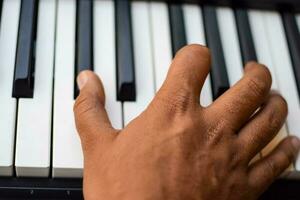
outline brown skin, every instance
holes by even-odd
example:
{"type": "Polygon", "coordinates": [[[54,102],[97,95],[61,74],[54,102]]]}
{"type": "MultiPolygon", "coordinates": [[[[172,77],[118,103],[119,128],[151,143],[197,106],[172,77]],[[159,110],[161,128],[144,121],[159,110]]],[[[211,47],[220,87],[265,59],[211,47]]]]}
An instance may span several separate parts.
{"type": "Polygon", "coordinates": [[[267,68],[255,62],[248,63],[245,69],[244,77],[234,86],[220,97],[211,105],[205,108],[200,106],[199,97],[202,86],[209,71],[210,61],[210,54],[207,48],[197,45],[190,45],[180,50],[174,59],[169,71],[165,82],[147,109],[122,130],[116,130],[112,127],[104,107],[105,99],[103,87],[98,77],[90,71],[83,71],[78,78],[78,84],[81,89],[74,108],[77,129],[81,139],[84,157],[84,195],[86,200],[97,200],[101,199],[110,200],[203,200],[254,200],[291,164],[299,151],[300,143],[296,137],[289,137],[285,139],[267,156],[254,163],[249,164],[253,157],[258,153],[272,140],[283,124],[287,115],[287,105],[285,101],[280,95],[270,91],[271,77],[267,68]],[[259,111],[252,115],[259,107],[259,111]]]}

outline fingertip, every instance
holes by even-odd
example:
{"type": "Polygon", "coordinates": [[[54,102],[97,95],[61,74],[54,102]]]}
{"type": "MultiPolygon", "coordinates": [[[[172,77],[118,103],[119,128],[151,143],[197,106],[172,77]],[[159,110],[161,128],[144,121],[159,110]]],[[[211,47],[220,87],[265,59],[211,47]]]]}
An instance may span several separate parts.
{"type": "Polygon", "coordinates": [[[271,95],[281,95],[279,91],[275,89],[272,89],[270,92],[271,95]]]}
{"type": "Polygon", "coordinates": [[[272,83],[272,77],[269,69],[265,65],[252,61],[250,63],[249,61],[245,67],[245,73],[244,77],[251,78],[249,79],[258,83],[262,83],[260,85],[264,86],[261,88],[263,93],[266,94],[270,91],[272,83]]]}
{"type": "Polygon", "coordinates": [[[245,72],[253,72],[257,75],[259,75],[258,77],[262,79],[263,80],[267,81],[270,85],[271,87],[272,80],[272,76],[270,71],[266,65],[253,61],[251,61],[247,63],[245,67],[245,72]]]}
{"type": "Polygon", "coordinates": [[[89,95],[87,96],[92,96],[98,99],[104,104],[105,100],[105,94],[104,87],[101,80],[97,74],[92,71],[88,70],[82,70],[78,75],[76,79],[77,84],[80,91],[78,98],[83,95],[84,96],[89,95]]]}
{"type": "Polygon", "coordinates": [[[80,90],[84,87],[90,78],[91,76],[91,72],[93,75],[93,72],[89,70],[83,70],[85,71],[81,71],[78,75],[76,79],[78,87],[80,90]]]}
{"type": "Polygon", "coordinates": [[[97,140],[98,135],[102,135],[102,139],[106,142],[111,141],[111,138],[115,135],[107,136],[107,133],[112,133],[116,132],[113,128],[108,115],[105,108],[105,97],[104,88],[100,79],[97,74],[89,70],[85,70],[80,72],[76,79],[80,92],[75,101],[73,108],[74,113],[75,117],[75,121],[76,127],[82,142],[84,149],[90,149],[91,143],[97,140]]]}
{"type": "Polygon", "coordinates": [[[176,54],[176,56],[188,55],[191,59],[203,59],[207,58],[208,61],[210,61],[210,57],[211,57],[209,48],[205,46],[198,44],[189,44],[191,45],[187,45],[180,49],[176,54]]]}
{"type": "Polygon", "coordinates": [[[251,70],[251,69],[257,65],[259,64],[255,61],[248,61],[245,66],[244,70],[247,71],[251,70]]]}
{"type": "Polygon", "coordinates": [[[172,64],[171,65],[171,70],[181,74],[185,73],[191,75],[187,79],[191,78],[195,79],[196,77],[198,84],[202,85],[210,70],[211,57],[210,50],[205,46],[203,46],[199,44],[191,44],[185,46],[179,50],[176,54],[172,64]]]}
{"type": "Polygon", "coordinates": [[[284,161],[286,167],[293,163],[296,159],[298,155],[300,148],[300,141],[298,137],[294,136],[288,136],[277,146],[274,152],[280,152],[283,154],[279,154],[285,162],[284,161]],[[276,151],[277,150],[279,151],[276,151]]]}
{"type": "MultiPolygon", "coordinates": [[[[179,50],[176,54],[169,69],[166,79],[162,86],[161,91],[167,91],[167,94],[171,96],[169,97],[177,100],[181,99],[185,101],[189,101],[198,107],[199,103],[199,98],[202,87],[205,81],[210,69],[210,54],[208,48],[197,44],[192,44],[184,47],[179,50]]],[[[184,105],[185,108],[189,106],[184,105]]]]}
{"type": "Polygon", "coordinates": [[[273,104],[274,102],[274,108],[278,108],[285,117],[285,119],[288,113],[288,105],[286,100],[285,99],[279,92],[275,91],[272,90],[270,93],[269,98],[269,102],[270,100],[273,104]]]}
{"type": "Polygon", "coordinates": [[[77,77],[77,84],[80,91],[84,86],[88,80],[88,78],[87,73],[83,72],[81,72],[77,77]]]}
{"type": "Polygon", "coordinates": [[[296,156],[299,152],[300,148],[300,141],[298,137],[294,136],[292,136],[291,139],[291,143],[294,148],[294,152],[296,156]]]}

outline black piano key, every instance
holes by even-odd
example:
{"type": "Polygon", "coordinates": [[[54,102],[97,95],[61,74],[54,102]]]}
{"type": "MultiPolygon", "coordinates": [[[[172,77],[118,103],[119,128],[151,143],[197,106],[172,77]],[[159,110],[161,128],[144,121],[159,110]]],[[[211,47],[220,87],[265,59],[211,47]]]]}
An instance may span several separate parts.
{"type": "Polygon", "coordinates": [[[225,92],[230,87],[229,83],[228,78],[223,50],[221,43],[220,35],[216,13],[216,11],[214,7],[210,6],[204,6],[203,9],[203,14],[206,37],[207,43],[211,51],[212,59],[211,73],[213,98],[215,99],[217,98],[225,92]]]}
{"type": "Polygon", "coordinates": [[[257,57],[253,40],[252,32],[251,31],[249,21],[247,10],[241,9],[236,9],[235,12],[235,16],[237,25],[238,35],[240,43],[240,47],[244,65],[248,62],[251,61],[257,61],[257,57]]]}
{"type": "Polygon", "coordinates": [[[183,15],[182,6],[179,4],[169,4],[169,12],[170,26],[172,42],[172,47],[173,55],[175,55],[178,50],[187,44],[185,30],[183,15]]]}
{"type": "MultiPolygon", "coordinates": [[[[77,0],[77,14],[76,19],[77,23],[76,30],[76,54],[75,71],[76,77],[81,71],[86,70],[93,70],[93,1],[91,0],[77,0]]],[[[75,88],[75,98],[77,97],[79,93],[79,88],[78,90],[77,84],[74,84],[75,88]]]]}
{"type": "Polygon", "coordinates": [[[120,101],[135,101],[136,97],[135,72],[134,68],[133,49],[132,31],[131,20],[131,15],[130,2],[127,0],[115,0],[115,8],[116,14],[115,19],[116,23],[116,46],[117,68],[117,99],[120,101]]]}
{"type": "Polygon", "coordinates": [[[38,0],[25,0],[27,1],[22,1],[20,15],[19,29],[18,36],[18,42],[16,56],[16,60],[14,77],[13,88],[13,92],[12,96],[19,98],[33,98],[34,76],[35,52],[35,47],[37,15],[38,0]]]}
{"type": "Polygon", "coordinates": [[[298,27],[295,16],[291,13],[286,12],[282,14],[282,17],[285,29],[287,41],[289,46],[290,54],[292,61],[294,73],[296,80],[298,92],[299,96],[300,94],[300,35],[298,27]]]}

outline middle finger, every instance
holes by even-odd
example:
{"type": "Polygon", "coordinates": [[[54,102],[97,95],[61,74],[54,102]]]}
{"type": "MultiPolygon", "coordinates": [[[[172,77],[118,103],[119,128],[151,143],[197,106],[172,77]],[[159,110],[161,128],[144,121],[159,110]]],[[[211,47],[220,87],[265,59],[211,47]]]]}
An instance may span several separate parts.
{"type": "Polygon", "coordinates": [[[227,91],[214,102],[209,109],[211,113],[215,120],[221,120],[226,122],[229,128],[236,133],[245,123],[251,116],[261,105],[265,100],[269,93],[272,81],[271,76],[269,71],[266,67],[255,62],[249,62],[245,68],[245,73],[242,79],[237,83],[233,87],[227,91]]]}

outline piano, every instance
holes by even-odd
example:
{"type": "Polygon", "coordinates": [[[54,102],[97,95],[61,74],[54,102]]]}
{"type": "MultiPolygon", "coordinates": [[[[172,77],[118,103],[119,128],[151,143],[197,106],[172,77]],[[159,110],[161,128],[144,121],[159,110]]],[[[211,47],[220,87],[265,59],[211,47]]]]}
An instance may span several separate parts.
{"type": "MultiPolygon", "coordinates": [[[[1,15],[0,24],[0,199],[6,199],[10,197],[22,199],[82,199],[82,176],[83,160],[80,143],[74,124],[72,107],[78,92],[75,82],[76,74],[85,69],[89,69],[101,76],[105,89],[108,114],[115,128],[122,128],[145,108],[162,84],[173,56],[178,49],[187,44],[196,43],[209,46],[212,53],[212,68],[201,95],[201,101],[205,107],[234,84],[243,75],[243,66],[247,61],[256,60],[268,66],[273,76],[272,88],[278,90],[287,100],[289,107],[289,115],[284,126],[276,137],[257,157],[267,155],[284,136],[300,134],[300,0],[207,0],[161,1],[97,0],[0,0],[1,15]]],[[[284,199],[289,200],[300,199],[300,157],[288,170],[288,175],[279,179],[262,195],[261,199],[270,200],[284,199]]]]}

